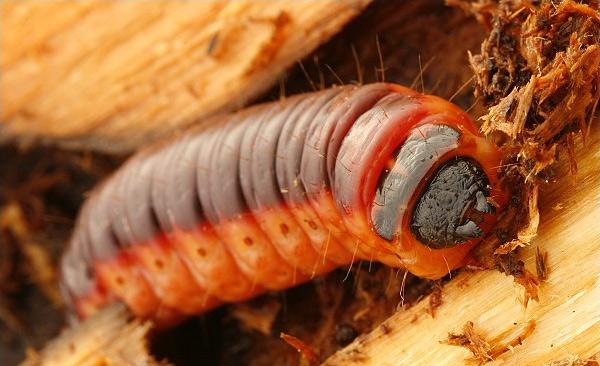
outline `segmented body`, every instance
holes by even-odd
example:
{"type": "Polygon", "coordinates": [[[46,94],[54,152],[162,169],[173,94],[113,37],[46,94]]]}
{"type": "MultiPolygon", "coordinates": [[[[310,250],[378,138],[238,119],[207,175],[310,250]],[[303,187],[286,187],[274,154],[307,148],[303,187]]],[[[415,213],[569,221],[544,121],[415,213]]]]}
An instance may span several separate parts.
{"type": "MultiPolygon", "coordinates": [[[[428,203],[445,186],[454,166],[443,168],[449,162],[464,160],[478,178],[463,190],[474,196],[484,190],[500,209],[506,197],[495,176],[500,157],[493,145],[477,135],[477,129],[467,115],[457,107],[436,97],[426,96],[395,84],[337,87],[247,109],[234,114],[216,117],[204,127],[194,128],[169,141],[138,153],[93,192],[81,210],[73,236],[62,260],[62,289],[68,302],[81,317],[89,315],[108,302],[122,300],[140,317],[153,318],[164,325],[190,314],[202,313],[222,303],[242,301],[268,290],[285,289],[360,259],[375,260],[396,267],[403,267],[420,277],[437,278],[464,264],[469,251],[480,239],[481,233],[473,234],[473,222],[454,227],[440,223],[448,232],[437,242],[438,229],[432,230],[426,220],[438,220],[434,206],[428,203]],[[437,190],[425,196],[429,184],[437,190]]],[[[498,211],[489,210],[474,227],[484,232],[490,230],[498,211]]],[[[485,201],[478,204],[486,211],[485,201]]]]}

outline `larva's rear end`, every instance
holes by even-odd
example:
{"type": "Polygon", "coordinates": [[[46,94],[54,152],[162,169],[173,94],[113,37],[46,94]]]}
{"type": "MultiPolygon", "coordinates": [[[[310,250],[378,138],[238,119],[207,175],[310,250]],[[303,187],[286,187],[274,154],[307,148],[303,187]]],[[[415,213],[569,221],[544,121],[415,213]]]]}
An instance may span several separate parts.
{"type": "Polygon", "coordinates": [[[282,290],[360,259],[377,260],[394,267],[404,267],[416,275],[435,279],[464,264],[468,251],[490,231],[507,198],[495,174],[501,158],[494,145],[477,135],[477,129],[466,114],[446,101],[391,84],[375,84],[359,87],[347,86],[306,94],[218,118],[207,128],[192,129],[178,138],[137,154],[94,192],[82,209],[70,244],[62,260],[64,296],[78,314],[85,317],[106,303],[119,300],[127,303],[135,314],[167,325],[188,315],[207,311],[221,303],[242,301],[268,290],[282,290]]]}

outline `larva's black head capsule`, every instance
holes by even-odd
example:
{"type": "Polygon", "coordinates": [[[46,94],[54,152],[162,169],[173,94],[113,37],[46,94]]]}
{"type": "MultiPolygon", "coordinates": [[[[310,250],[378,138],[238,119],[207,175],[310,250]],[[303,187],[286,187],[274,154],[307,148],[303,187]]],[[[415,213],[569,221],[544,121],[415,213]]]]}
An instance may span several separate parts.
{"type": "Polygon", "coordinates": [[[509,196],[496,173],[503,157],[497,146],[478,134],[478,128],[467,114],[456,106],[440,98],[424,95],[396,86],[389,86],[393,93],[383,98],[372,108],[357,119],[343,141],[337,156],[333,177],[332,192],[338,206],[344,213],[344,224],[348,231],[365,243],[365,248],[381,254],[378,259],[392,266],[401,266],[418,276],[436,279],[465,264],[469,251],[490,233],[509,196]]]}
{"type": "Polygon", "coordinates": [[[483,220],[483,214],[492,214],[495,210],[493,206],[486,201],[490,190],[489,181],[486,175],[475,161],[468,159],[452,159],[440,167],[419,198],[412,212],[410,228],[422,244],[436,249],[449,248],[482,236],[484,232],[479,225],[483,220]]]}
{"type": "Polygon", "coordinates": [[[418,127],[409,132],[407,138],[390,159],[386,169],[379,179],[371,212],[372,226],[379,236],[393,243],[406,246],[408,242],[414,242],[432,249],[448,249],[464,243],[473,244],[489,230],[495,218],[496,210],[488,201],[494,190],[488,174],[493,168],[482,168],[492,164],[484,159],[485,153],[481,155],[482,163],[475,158],[477,150],[490,144],[483,139],[443,124],[426,124],[418,127]]]}

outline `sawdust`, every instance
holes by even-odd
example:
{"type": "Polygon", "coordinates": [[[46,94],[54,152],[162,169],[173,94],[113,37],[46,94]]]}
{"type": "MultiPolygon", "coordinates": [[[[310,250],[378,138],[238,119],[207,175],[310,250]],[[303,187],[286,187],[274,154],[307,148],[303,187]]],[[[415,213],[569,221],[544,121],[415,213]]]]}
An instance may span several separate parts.
{"type": "Polygon", "coordinates": [[[298,351],[302,355],[309,365],[316,365],[320,360],[318,354],[309,346],[307,344],[296,337],[289,335],[290,334],[281,333],[280,338],[298,351]]]}
{"type": "Polygon", "coordinates": [[[597,2],[581,3],[570,0],[556,1],[542,1],[537,4],[519,1],[504,1],[497,3],[480,0],[471,2],[453,1],[462,7],[478,14],[485,24],[491,25],[490,34],[482,44],[480,54],[469,57],[477,82],[476,94],[481,97],[489,107],[489,112],[481,118],[483,122],[482,131],[486,134],[504,134],[504,148],[509,154],[509,159],[519,164],[512,165],[510,169],[517,169],[526,181],[537,181],[543,176],[542,172],[557,160],[559,152],[566,147],[572,163],[572,171],[576,171],[576,163],[572,153],[573,136],[580,134],[585,138],[600,96],[599,77],[600,50],[598,45],[600,36],[600,19],[597,2]]]}
{"type": "Polygon", "coordinates": [[[464,347],[468,349],[473,354],[472,358],[465,360],[468,364],[475,364],[480,365],[494,360],[501,355],[519,345],[528,337],[532,334],[536,326],[535,320],[531,320],[523,325],[515,324],[515,329],[512,329],[489,340],[475,330],[474,323],[469,321],[464,325],[461,333],[450,333],[447,339],[441,342],[450,345],[464,347]],[[516,331],[518,331],[516,335],[512,334],[516,331]]]}
{"type": "Polygon", "coordinates": [[[577,2],[570,0],[529,2],[514,0],[496,2],[489,0],[447,0],[447,4],[459,7],[473,15],[489,30],[489,36],[482,42],[480,55],[469,54],[469,60],[476,77],[476,94],[488,107],[487,113],[481,117],[481,131],[495,140],[501,147],[505,155],[500,171],[509,187],[516,187],[511,208],[516,211],[513,225],[518,228],[513,234],[508,230],[494,252],[496,267],[515,278],[525,289],[524,305],[538,297],[538,284],[546,279],[545,256],[540,256],[537,265],[537,277],[530,272],[511,254],[519,248],[530,244],[536,235],[540,219],[537,203],[539,187],[555,179],[552,167],[564,151],[569,160],[572,174],[577,173],[577,162],[574,155],[576,138],[580,136],[585,143],[600,95],[600,17],[598,1],[577,2]]]}

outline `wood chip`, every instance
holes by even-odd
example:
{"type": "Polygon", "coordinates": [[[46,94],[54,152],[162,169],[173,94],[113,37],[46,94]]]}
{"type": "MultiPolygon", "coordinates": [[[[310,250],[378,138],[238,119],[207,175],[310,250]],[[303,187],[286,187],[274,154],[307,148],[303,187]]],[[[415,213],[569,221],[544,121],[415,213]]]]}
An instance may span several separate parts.
{"type": "Polygon", "coordinates": [[[288,334],[282,332],[280,335],[280,338],[293,347],[310,363],[308,364],[314,365],[319,362],[319,357],[317,353],[309,346],[298,338],[288,334]]]}
{"type": "Polygon", "coordinates": [[[129,322],[130,316],[123,305],[115,305],[103,310],[75,327],[66,330],[57,338],[40,351],[30,351],[26,359],[20,366],[95,366],[100,365],[123,366],[167,366],[165,362],[158,362],[148,353],[146,337],[151,325],[135,320],[129,322]]]}

